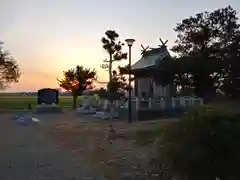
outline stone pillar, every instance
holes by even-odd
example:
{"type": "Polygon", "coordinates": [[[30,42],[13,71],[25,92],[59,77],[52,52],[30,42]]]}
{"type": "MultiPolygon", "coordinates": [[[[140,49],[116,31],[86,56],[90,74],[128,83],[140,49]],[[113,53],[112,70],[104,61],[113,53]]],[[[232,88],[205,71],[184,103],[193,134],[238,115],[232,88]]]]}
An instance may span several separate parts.
{"type": "Polygon", "coordinates": [[[90,102],[90,94],[91,92],[86,90],[84,91],[83,92],[83,100],[84,98],[83,106],[77,109],[77,112],[81,114],[94,114],[96,111],[96,109],[91,107],[90,102]]]}

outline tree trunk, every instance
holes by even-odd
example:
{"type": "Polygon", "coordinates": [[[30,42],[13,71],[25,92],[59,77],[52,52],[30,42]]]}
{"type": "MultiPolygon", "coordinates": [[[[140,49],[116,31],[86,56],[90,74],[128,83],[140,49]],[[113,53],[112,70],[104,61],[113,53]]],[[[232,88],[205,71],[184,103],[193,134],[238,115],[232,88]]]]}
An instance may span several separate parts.
{"type": "Polygon", "coordinates": [[[114,120],[115,112],[116,111],[114,101],[110,101],[110,113],[109,111],[110,120],[114,120]]]}
{"type": "Polygon", "coordinates": [[[112,80],[112,54],[110,54],[109,67],[109,82],[113,81],[112,80]]]}
{"type": "MultiPolygon", "coordinates": [[[[113,120],[114,118],[115,111],[114,102],[113,104],[114,100],[113,102],[112,97],[113,96],[111,91],[112,90],[108,89],[108,97],[109,95],[108,99],[110,106],[109,112],[110,120],[113,120]]],[[[109,82],[112,82],[112,54],[110,54],[109,67],[109,82]]]]}
{"type": "Polygon", "coordinates": [[[75,109],[76,109],[77,103],[77,97],[79,96],[73,95],[73,104],[72,108],[75,109]]]}

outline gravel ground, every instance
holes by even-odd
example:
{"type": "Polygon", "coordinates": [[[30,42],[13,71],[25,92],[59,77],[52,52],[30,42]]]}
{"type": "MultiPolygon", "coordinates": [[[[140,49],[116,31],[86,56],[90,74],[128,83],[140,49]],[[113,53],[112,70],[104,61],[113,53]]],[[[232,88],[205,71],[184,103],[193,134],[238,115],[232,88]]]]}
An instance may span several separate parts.
{"type": "Polygon", "coordinates": [[[47,138],[39,130],[39,126],[46,125],[48,121],[41,121],[42,125],[38,125],[22,126],[15,124],[11,118],[11,115],[2,114],[0,117],[1,122],[0,129],[0,151],[1,149],[0,158],[0,180],[62,180],[101,179],[95,177],[89,173],[90,168],[85,166],[83,161],[82,161],[72,153],[69,151],[60,149],[57,147],[47,138]]]}
{"type": "Polygon", "coordinates": [[[140,179],[148,179],[145,177],[144,165],[148,159],[148,155],[151,149],[149,146],[136,148],[134,139],[132,139],[133,132],[142,129],[152,129],[160,121],[153,121],[129,124],[123,121],[117,122],[113,122],[97,120],[88,116],[76,116],[76,113],[70,112],[65,112],[64,114],[52,115],[32,115],[40,119],[40,124],[33,124],[26,126],[19,125],[14,122],[11,114],[0,114],[1,125],[0,126],[0,144],[1,148],[0,159],[0,180],[91,180],[99,180],[106,179],[111,180],[140,179]],[[124,132],[124,136],[115,137],[111,144],[106,138],[108,135],[109,124],[112,124],[119,132],[124,132]]]}
{"type": "MultiPolygon", "coordinates": [[[[58,118],[57,116],[51,118],[51,124],[48,124],[44,130],[45,134],[57,144],[59,148],[66,149],[75,153],[75,155],[85,160],[85,164],[91,167],[92,171],[109,180],[127,180],[160,179],[149,171],[149,161],[154,150],[154,144],[149,144],[138,146],[135,131],[150,131],[154,128],[169,122],[169,120],[139,122],[130,124],[125,121],[114,121],[98,120],[89,116],[80,116],[72,115],[75,113],[70,113],[58,118]],[[116,133],[110,133],[109,128],[110,123],[114,128],[116,133]],[[57,118],[57,121],[53,120],[57,118]]],[[[143,136],[140,141],[142,141],[143,136]]]]}

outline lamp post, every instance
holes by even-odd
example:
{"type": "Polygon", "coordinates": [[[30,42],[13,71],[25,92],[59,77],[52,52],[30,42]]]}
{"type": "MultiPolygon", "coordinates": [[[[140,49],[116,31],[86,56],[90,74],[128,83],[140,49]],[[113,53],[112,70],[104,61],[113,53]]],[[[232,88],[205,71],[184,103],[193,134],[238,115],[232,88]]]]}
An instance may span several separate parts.
{"type": "Polygon", "coordinates": [[[125,40],[129,48],[129,89],[128,94],[129,92],[128,99],[128,120],[130,124],[132,120],[132,111],[131,113],[132,108],[131,110],[132,104],[131,89],[131,48],[135,40],[133,39],[127,39],[125,40]]]}

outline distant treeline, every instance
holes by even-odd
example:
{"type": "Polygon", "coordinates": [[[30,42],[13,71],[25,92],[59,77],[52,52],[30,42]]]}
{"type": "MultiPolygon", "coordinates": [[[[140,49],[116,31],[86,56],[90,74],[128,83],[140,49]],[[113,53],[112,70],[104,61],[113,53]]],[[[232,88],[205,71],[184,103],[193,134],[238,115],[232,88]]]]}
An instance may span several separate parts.
{"type": "MultiPolygon", "coordinates": [[[[2,92],[1,94],[0,92],[0,96],[37,96],[37,92],[2,92]]],[[[62,96],[71,96],[71,93],[69,92],[59,92],[59,95],[62,96]]]]}

